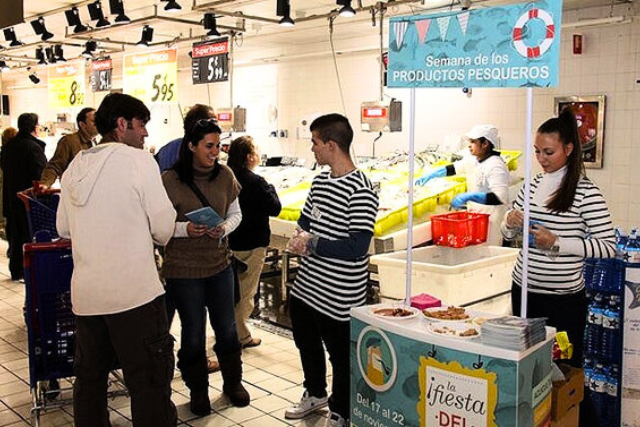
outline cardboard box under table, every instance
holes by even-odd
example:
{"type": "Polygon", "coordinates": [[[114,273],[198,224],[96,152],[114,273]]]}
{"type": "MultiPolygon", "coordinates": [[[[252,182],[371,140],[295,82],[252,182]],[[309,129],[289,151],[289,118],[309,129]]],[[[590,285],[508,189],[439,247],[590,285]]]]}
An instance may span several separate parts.
{"type": "Polygon", "coordinates": [[[546,340],[522,352],[507,350],[483,344],[480,337],[469,339],[437,335],[427,331],[428,321],[421,315],[407,319],[385,319],[371,313],[372,305],[351,310],[351,425],[367,427],[401,427],[408,426],[445,427],[549,427],[551,420],[551,348],[555,330],[548,327],[546,340]]]}
{"type": "MultiPolygon", "coordinates": [[[[565,376],[565,381],[553,382],[552,403],[552,420],[563,427],[568,427],[568,425],[559,423],[562,420],[570,421],[578,412],[573,410],[579,407],[580,403],[583,399],[584,395],[584,370],[566,365],[560,365],[560,368],[563,372],[565,376]]],[[[577,421],[577,416],[574,417],[577,421]]]]}

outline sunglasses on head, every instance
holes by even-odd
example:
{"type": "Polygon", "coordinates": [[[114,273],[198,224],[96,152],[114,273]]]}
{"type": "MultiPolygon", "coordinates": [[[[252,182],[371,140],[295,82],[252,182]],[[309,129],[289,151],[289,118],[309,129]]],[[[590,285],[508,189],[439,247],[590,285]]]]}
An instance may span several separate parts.
{"type": "Polygon", "coordinates": [[[217,119],[215,118],[210,118],[206,119],[200,119],[195,122],[191,130],[191,132],[195,131],[198,128],[206,128],[212,125],[217,125],[217,119]]]}

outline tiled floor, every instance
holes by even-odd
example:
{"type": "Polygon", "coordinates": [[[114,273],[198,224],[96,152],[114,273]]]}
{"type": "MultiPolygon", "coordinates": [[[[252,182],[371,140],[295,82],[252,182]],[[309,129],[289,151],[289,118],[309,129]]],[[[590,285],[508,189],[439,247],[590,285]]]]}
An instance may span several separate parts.
{"type": "MultiPolygon", "coordinates": [[[[262,328],[255,324],[253,335],[262,338],[261,346],[243,350],[244,372],[244,383],[251,395],[251,406],[244,408],[233,408],[221,393],[222,381],[219,373],[210,374],[210,395],[214,412],[208,417],[197,417],[190,413],[188,392],[177,371],[172,385],[174,402],[178,408],[179,425],[199,427],[211,426],[220,427],[238,426],[253,427],[272,427],[292,425],[315,427],[326,425],[327,411],[320,412],[304,420],[284,420],[284,409],[298,401],[303,392],[301,367],[297,351],[291,338],[272,328],[262,328]]],[[[24,302],[24,284],[10,280],[7,267],[6,242],[0,240],[0,426],[22,427],[30,425],[30,413],[32,402],[29,386],[29,362],[27,340],[27,331],[22,310],[24,302]]],[[[40,415],[40,425],[44,427],[73,426],[72,407],[68,404],[60,408],[48,409],[40,415]]],[[[117,397],[109,401],[112,427],[131,426],[129,398],[117,397]]],[[[175,319],[172,330],[174,336],[178,337],[180,328],[179,319],[175,319]]],[[[70,391],[64,391],[59,399],[69,398],[70,391]]],[[[62,380],[61,386],[70,386],[70,380],[62,380]]],[[[208,339],[210,344],[214,341],[211,335],[208,339]]]]}

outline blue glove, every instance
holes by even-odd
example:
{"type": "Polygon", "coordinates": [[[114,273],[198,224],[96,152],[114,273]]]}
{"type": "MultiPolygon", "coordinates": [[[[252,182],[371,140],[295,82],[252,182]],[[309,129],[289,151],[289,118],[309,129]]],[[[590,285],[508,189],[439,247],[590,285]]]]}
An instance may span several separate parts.
{"type": "Polygon", "coordinates": [[[468,201],[476,202],[482,204],[486,204],[487,197],[486,193],[478,192],[468,192],[466,193],[462,193],[455,196],[452,200],[450,204],[454,209],[458,209],[465,205],[468,201]]]}
{"type": "Polygon", "coordinates": [[[425,174],[419,178],[415,181],[415,185],[423,186],[424,185],[429,181],[432,179],[436,178],[445,177],[447,172],[446,167],[442,167],[430,172],[425,174]]]}

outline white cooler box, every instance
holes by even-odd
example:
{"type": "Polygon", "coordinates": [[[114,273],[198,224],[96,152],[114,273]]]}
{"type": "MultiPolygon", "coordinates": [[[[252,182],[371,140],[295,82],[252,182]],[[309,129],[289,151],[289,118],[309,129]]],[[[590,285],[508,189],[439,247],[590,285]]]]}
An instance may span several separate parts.
{"type": "MultiPolygon", "coordinates": [[[[438,298],[446,304],[457,305],[467,305],[485,300],[472,306],[476,309],[496,305],[491,299],[495,297],[501,299],[500,308],[493,307],[487,311],[499,314],[507,314],[497,312],[504,311],[504,305],[510,301],[508,294],[500,296],[511,289],[511,275],[519,249],[494,246],[470,246],[463,248],[454,248],[439,246],[429,246],[412,250],[412,295],[426,293],[438,298]]],[[[378,266],[381,299],[404,299],[406,283],[406,251],[371,256],[370,263],[378,266]]]]}

